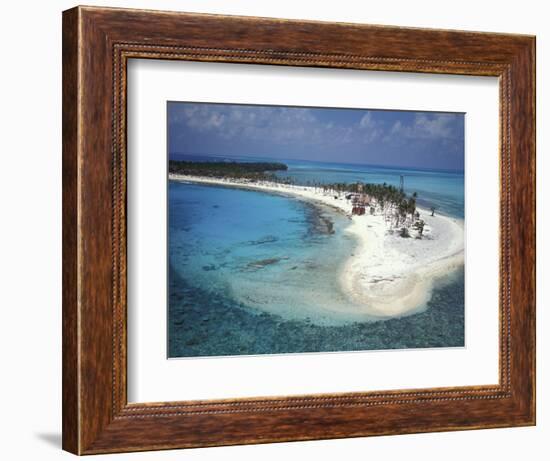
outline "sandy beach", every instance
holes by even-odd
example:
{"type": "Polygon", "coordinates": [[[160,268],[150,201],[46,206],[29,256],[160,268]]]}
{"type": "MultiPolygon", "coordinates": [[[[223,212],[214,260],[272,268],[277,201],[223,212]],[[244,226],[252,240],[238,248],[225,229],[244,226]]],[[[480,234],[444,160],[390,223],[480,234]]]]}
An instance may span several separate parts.
{"type": "Polygon", "coordinates": [[[432,290],[436,281],[451,274],[464,263],[464,221],[437,214],[432,217],[430,211],[417,207],[421,219],[426,221],[422,238],[402,238],[397,231],[391,232],[382,214],[351,216],[352,207],[351,202],[343,197],[335,198],[334,194],[326,194],[312,187],[286,185],[270,182],[249,182],[242,180],[222,179],[171,174],[168,179],[176,181],[240,188],[288,195],[322,205],[332,207],[349,216],[350,224],[345,231],[350,233],[357,241],[357,246],[337,275],[343,292],[360,311],[342,312],[343,306],[322,306],[326,310],[334,310],[334,315],[369,319],[398,317],[422,310],[431,297],[432,290]]]}

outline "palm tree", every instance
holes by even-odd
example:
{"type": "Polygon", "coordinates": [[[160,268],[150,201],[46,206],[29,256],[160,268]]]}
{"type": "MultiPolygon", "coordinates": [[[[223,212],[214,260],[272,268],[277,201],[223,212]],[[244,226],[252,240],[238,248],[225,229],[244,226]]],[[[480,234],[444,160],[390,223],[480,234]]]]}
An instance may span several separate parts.
{"type": "Polygon", "coordinates": [[[408,212],[411,216],[411,223],[414,219],[414,215],[416,211],[416,200],[413,195],[408,201],[407,206],[407,210],[408,212]]]}

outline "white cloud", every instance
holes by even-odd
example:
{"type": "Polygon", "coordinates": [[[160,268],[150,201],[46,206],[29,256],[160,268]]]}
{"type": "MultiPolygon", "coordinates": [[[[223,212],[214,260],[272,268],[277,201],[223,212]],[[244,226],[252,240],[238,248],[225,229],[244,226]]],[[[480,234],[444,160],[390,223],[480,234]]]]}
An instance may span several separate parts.
{"type": "Polygon", "coordinates": [[[361,137],[364,143],[371,143],[382,136],[384,131],[383,124],[379,121],[375,120],[371,112],[367,112],[361,119],[359,123],[359,128],[362,130],[361,137]]]}
{"type": "Polygon", "coordinates": [[[430,138],[444,138],[449,137],[452,133],[451,123],[453,120],[453,116],[446,114],[441,114],[429,117],[424,114],[418,114],[415,118],[415,129],[420,134],[430,138]]]}
{"type": "Polygon", "coordinates": [[[372,117],[372,113],[371,112],[367,112],[361,119],[359,123],[359,126],[364,129],[373,128],[375,124],[375,123],[372,117]]]}
{"type": "Polygon", "coordinates": [[[435,114],[431,115],[423,114],[416,114],[413,121],[410,125],[405,125],[399,120],[395,122],[390,131],[390,136],[385,139],[391,139],[391,135],[412,139],[420,139],[439,140],[447,138],[453,135],[452,123],[455,119],[453,114],[435,114]]]}
{"type": "Polygon", "coordinates": [[[447,141],[454,137],[454,126],[455,116],[450,114],[440,114],[418,113],[408,121],[398,120],[391,125],[378,117],[376,112],[370,111],[365,112],[360,119],[352,123],[338,123],[334,120],[319,119],[314,110],[306,108],[293,108],[269,106],[246,106],[215,104],[190,103],[177,106],[170,120],[177,125],[182,124],[204,134],[221,137],[228,140],[245,138],[252,141],[271,142],[282,144],[305,143],[312,145],[325,145],[336,146],[345,144],[370,145],[378,141],[389,143],[401,143],[416,140],[432,141],[437,140],[447,141]]]}
{"type": "Polygon", "coordinates": [[[187,104],[170,119],[177,124],[183,123],[189,127],[203,133],[210,133],[228,139],[245,137],[251,140],[271,141],[286,144],[296,141],[302,142],[306,141],[312,144],[338,144],[354,142],[370,142],[380,135],[381,131],[370,113],[365,114],[356,126],[347,126],[330,121],[326,122],[318,119],[312,110],[305,108],[295,108],[259,106],[252,109],[250,107],[226,105],[198,104],[187,104]]]}

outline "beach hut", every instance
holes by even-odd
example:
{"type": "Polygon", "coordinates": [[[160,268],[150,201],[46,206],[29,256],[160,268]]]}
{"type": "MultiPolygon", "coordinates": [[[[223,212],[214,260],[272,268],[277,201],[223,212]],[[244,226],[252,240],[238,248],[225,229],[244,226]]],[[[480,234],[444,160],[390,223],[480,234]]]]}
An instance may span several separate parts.
{"type": "Polygon", "coordinates": [[[362,204],[357,204],[352,207],[352,215],[364,215],[365,213],[365,206],[362,204]]]}

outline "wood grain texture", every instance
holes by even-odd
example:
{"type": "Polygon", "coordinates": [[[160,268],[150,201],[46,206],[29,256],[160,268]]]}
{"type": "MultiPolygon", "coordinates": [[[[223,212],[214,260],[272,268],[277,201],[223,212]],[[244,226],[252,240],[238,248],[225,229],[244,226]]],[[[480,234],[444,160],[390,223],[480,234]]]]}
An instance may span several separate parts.
{"type": "Polygon", "coordinates": [[[78,7],[63,14],[63,449],[80,454],[313,439],[529,425],[535,423],[535,84],[534,37],[525,36],[237,17],[83,7],[78,7]],[[128,404],[126,392],[126,61],[136,58],[223,62],[496,76],[500,79],[501,240],[500,319],[499,385],[340,394],[140,404],[128,404]]]}
{"type": "Polygon", "coordinates": [[[78,10],[71,10],[65,14],[63,19],[62,72],[63,97],[62,134],[62,220],[62,283],[63,287],[62,302],[62,391],[63,408],[62,429],[62,444],[64,449],[73,452],[79,452],[79,432],[80,428],[78,407],[79,393],[78,372],[79,368],[78,353],[78,264],[77,233],[78,161],[78,50],[78,10]]]}

